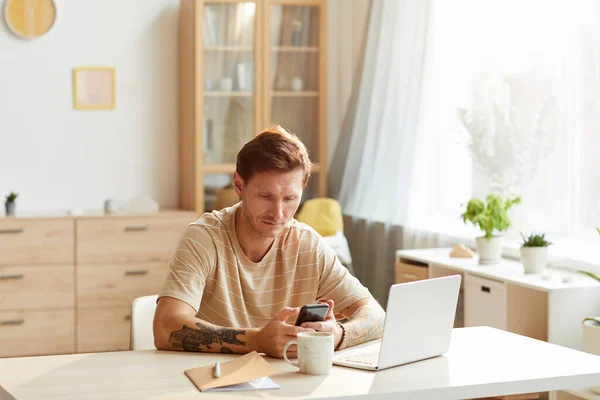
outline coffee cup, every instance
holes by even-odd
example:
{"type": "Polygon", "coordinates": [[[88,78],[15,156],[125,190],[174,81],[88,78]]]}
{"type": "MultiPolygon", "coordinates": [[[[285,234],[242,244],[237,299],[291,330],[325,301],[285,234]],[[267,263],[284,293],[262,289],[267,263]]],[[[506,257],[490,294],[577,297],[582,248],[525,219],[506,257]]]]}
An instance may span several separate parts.
{"type": "Polygon", "coordinates": [[[286,343],[283,349],[283,355],[286,362],[299,368],[301,373],[312,375],[324,375],[329,373],[332,367],[334,348],[334,337],[332,332],[302,332],[297,334],[297,339],[286,343]],[[289,360],[286,353],[288,348],[293,344],[297,345],[298,362],[294,362],[289,360]]]}

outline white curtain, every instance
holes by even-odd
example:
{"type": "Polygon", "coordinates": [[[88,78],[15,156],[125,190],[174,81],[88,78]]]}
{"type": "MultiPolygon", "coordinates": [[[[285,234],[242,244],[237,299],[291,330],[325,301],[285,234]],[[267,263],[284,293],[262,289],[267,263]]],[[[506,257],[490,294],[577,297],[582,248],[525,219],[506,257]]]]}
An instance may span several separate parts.
{"type": "Polygon", "coordinates": [[[362,75],[350,134],[344,138],[349,139],[347,156],[343,167],[344,171],[338,196],[345,212],[350,215],[382,221],[404,221],[408,214],[408,196],[418,128],[418,121],[424,68],[429,8],[429,1],[418,0],[376,0],[372,7],[362,75]]]}
{"type": "Polygon", "coordinates": [[[389,287],[394,281],[394,262],[396,250],[409,247],[434,247],[450,244],[438,235],[406,228],[409,215],[410,190],[415,181],[412,174],[418,135],[428,36],[430,2],[421,0],[374,0],[372,3],[362,65],[357,72],[349,99],[348,105],[329,171],[329,196],[340,199],[345,216],[345,233],[349,241],[356,276],[365,284],[382,304],[386,303],[389,287]]]}

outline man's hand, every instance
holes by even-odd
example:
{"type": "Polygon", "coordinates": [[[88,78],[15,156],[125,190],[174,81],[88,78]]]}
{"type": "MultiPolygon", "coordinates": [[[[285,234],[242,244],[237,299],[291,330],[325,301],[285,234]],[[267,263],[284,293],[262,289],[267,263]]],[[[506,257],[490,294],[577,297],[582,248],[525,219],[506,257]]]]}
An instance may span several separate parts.
{"type": "MultiPolygon", "coordinates": [[[[286,324],[284,320],[299,313],[299,308],[286,307],[275,316],[269,323],[256,332],[253,339],[254,343],[253,347],[259,352],[263,352],[269,356],[279,358],[283,358],[282,350],[286,343],[296,338],[297,333],[302,332],[313,332],[314,329],[302,327],[286,324]]],[[[288,358],[297,358],[297,346],[293,345],[288,348],[287,353],[288,358]]]]}
{"type": "Polygon", "coordinates": [[[306,322],[301,324],[301,327],[310,328],[314,329],[315,331],[328,332],[333,333],[334,337],[334,348],[337,346],[342,337],[342,330],[338,324],[335,317],[334,310],[334,300],[328,300],[327,303],[329,306],[329,310],[325,319],[323,322],[306,322]]]}

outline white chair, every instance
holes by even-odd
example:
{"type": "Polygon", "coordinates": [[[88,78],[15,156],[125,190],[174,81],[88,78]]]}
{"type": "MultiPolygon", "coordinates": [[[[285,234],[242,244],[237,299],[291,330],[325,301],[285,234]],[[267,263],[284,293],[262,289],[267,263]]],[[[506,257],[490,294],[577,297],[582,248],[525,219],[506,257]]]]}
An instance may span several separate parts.
{"type": "Polygon", "coordinates": [[[132,304],[130,346],[130,350],[144,350],[155,349],[153,331],[153,322],[158,295],[151,295],[136,298],[132,304]]]}

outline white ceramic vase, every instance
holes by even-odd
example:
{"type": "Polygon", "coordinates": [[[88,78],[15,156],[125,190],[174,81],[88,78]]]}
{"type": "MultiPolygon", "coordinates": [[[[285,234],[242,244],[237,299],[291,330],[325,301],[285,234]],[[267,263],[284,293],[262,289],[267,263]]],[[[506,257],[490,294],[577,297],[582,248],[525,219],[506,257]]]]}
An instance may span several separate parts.
{"type": "Polygon", "coordinates": [[[532,273],[537,274],[541,273],[546,269],[547,263],[547,246],[541,247],[520,247],[521,258],[525,273],[532,273]]]}
{"type": "Polygon", "coordinates": [[[502,254],[503,236],[496,236],[489,239],[484,237],[480,237],[476,238],[477,251],[479,255],[479,264],[485,265],[492,264],[497,264],[501,259],[502,254]]]}

